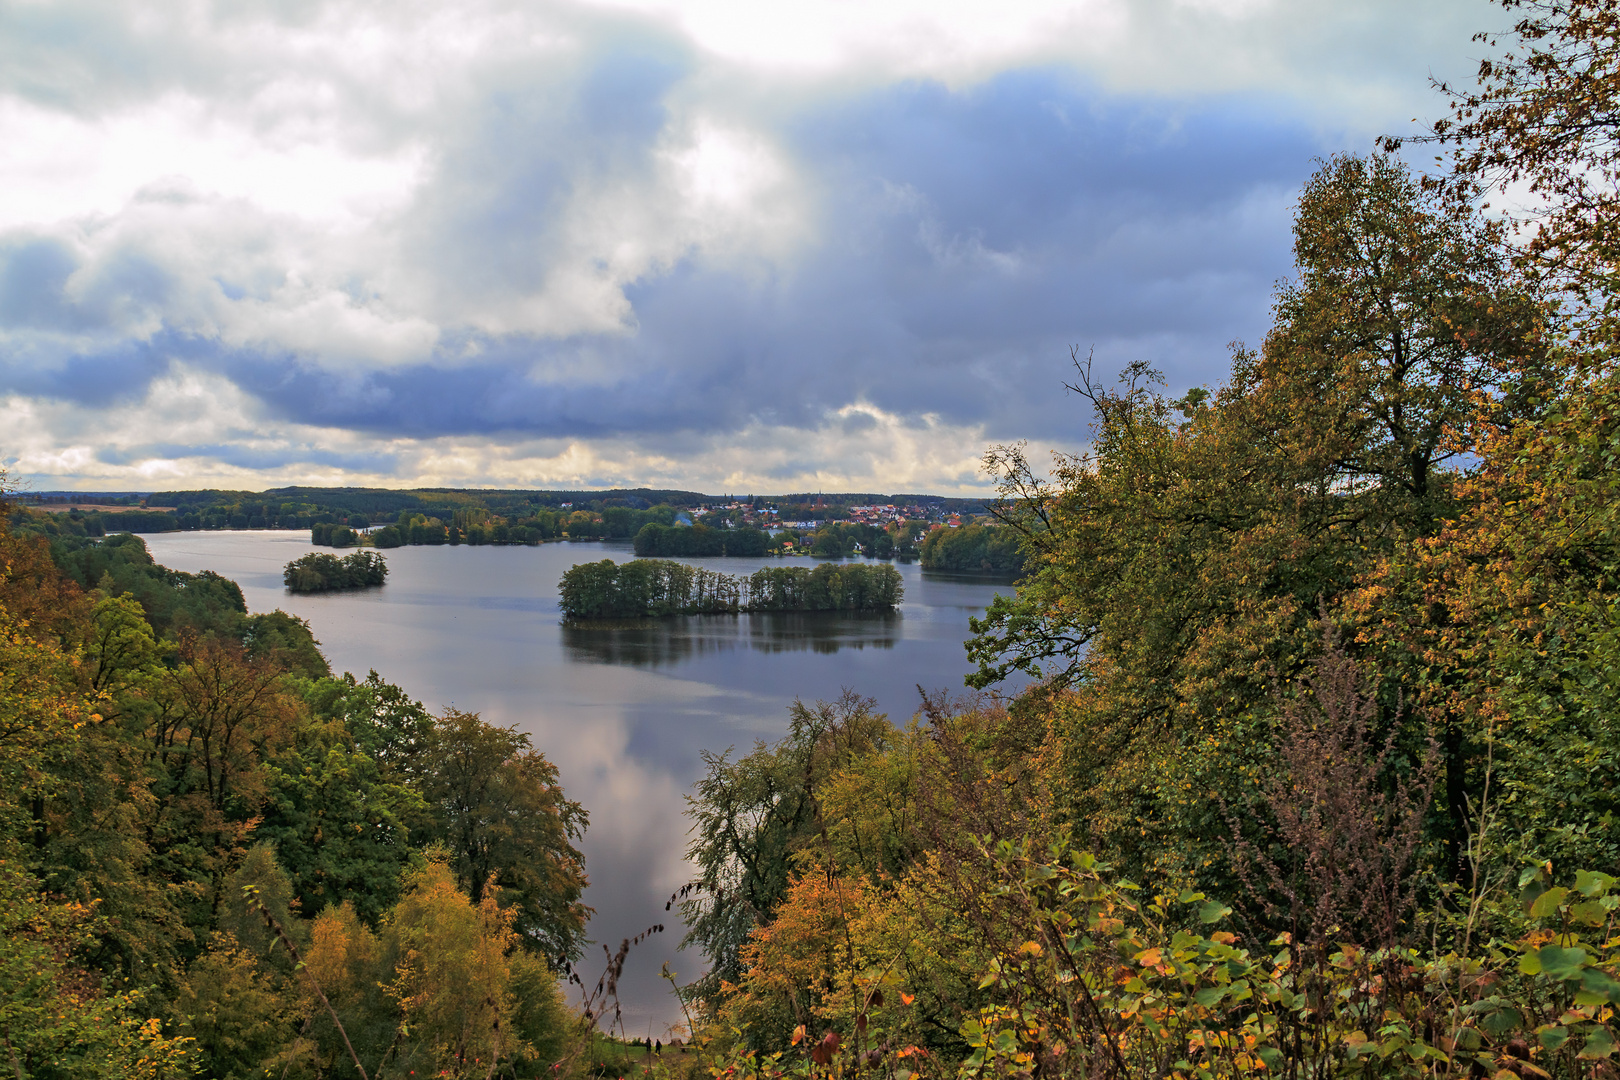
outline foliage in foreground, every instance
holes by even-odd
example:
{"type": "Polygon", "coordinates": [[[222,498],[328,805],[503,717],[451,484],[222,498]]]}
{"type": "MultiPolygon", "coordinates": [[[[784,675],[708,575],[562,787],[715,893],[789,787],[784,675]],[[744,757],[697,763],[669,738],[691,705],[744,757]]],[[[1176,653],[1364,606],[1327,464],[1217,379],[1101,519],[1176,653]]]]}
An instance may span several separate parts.
{"type": "Polygon", "coordinates": [[[246,617],[234,584],[157,568],[134,537],[69,550],[61,566],[43,539],[0,531],[0,1034],[0,1064],[21,1077],[326,1076],[489,1075],[492,1065],[538,1073],[560,1058],[579,1021],[564,1008],[557,974],[578,954],[584,928],[583,809],[564,797],[556,769],[519,734],[455,710],[435,716],[377,676],[331,678],[305,623],[279,612],[246,617]],[[132,594],[80,588],[76,573],[99,568],[103,585],[129,579],[155,600],[157,619],[132,594]]]}

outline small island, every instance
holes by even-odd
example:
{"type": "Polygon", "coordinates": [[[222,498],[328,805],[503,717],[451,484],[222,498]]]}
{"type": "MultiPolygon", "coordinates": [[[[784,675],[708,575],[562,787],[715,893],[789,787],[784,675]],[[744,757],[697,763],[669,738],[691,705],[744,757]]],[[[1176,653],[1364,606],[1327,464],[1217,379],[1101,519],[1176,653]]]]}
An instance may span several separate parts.
{"type": "Polygon", "coordinates": [[[901,575],[892,565],[824,564],[811,568],[797,566],[764,568],[747,577],[725,574],[669,560],[637,559],[622,563],[609,560],[575,565],[560,579],[560,603],[565,619],[660,617],[689,614],[732,614],[758,612],[892,612],[900,603],[904,593],[901,575]]]}
{"type": "Polygon", "coordinates": [[[375,551],[361,550],[344,557],[321,553],[311,553],[289,563],[284,567],[284,582],[288,590],[294,593],[313,593],[371,588],[383,585],[388,572],[385,558],[375,551]]]}

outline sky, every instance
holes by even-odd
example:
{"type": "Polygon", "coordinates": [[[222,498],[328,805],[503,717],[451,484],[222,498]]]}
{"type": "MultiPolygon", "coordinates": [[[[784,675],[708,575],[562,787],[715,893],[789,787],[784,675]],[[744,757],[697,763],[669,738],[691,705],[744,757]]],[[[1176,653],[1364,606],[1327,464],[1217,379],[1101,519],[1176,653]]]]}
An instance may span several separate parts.
{"type": "Polygon", "coordinates": [[[684,488],[712,492],[868,491],[973,494],[990,486],[980,460],[987,445],[1026,440],[1036,455],[1083,446],[1087,413],[1063,388],[1074,346],[1106,373],[1145,359],[1175,388],[1222,381],[1234,342],[1264,337],[1275,283],[1290,274],[1290,218],[1297,189],[1324,157],[1408,133],[1445,112],[1430,78],[1469,79],[1482,49],[1470,36],[1505,19],[1488,0],[776,0],[45,2],[0,0],[0,466],[33,489],[140,490],[316,485],[684,488]]]}

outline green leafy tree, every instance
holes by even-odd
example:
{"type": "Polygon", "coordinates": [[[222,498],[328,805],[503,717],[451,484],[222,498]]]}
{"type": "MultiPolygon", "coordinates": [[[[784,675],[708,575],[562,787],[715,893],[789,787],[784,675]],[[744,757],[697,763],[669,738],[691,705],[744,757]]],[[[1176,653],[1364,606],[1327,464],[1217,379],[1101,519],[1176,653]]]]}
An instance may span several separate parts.
{"type": "Polygon", "coordinates": [[[354,747],[350,734],[337,723],[313,722],[300,729],[293,744],[265,762],[269,788],[263,819],[253,836],[275,844],[279,860],[291,876],[302,911],[313,913],[349,897],[362,918],[373,925],[398,901],[400,877],[417,853],[411,842],[411,828],[425,817],[426,804],[413,788],[387,780],[378,764],[354,747]]]}
{"type": "MultiPolygon", "coordinates": [[[[1380,560],[1433,532],[1457,506],[1456,473],[1444,467],[1482,410],[1491,427],[1503,428],[1506,397],[1491,393],[1540,361],[1541,306],[1515,281],[1488,228],[1430,200],[1391,159],[1338,158],[1325,164],[1302,193],[1295,228],[1298,277],[1279,291],[1276,324],[1259,355],[1239,350],[1228,385],[1173,401],[1159,391],[1157,372],[1133,365],[1117,390],[1097,386],[1083,364],[1078,389],[1094,406],[1093,443],[1088,454],[1058,460],[1055,482],[1037,476],[1018,446],[990,453],[1007,497],[996,512],[1024,534],[1029,568],[1014,597],[999,597],[973,626],[974,686],[988,686],[1018,669],[1069,689],[1055,700],[1070,810],[1131,873],[1202,874],[1209,865],[1229,868],[1227,811],[1253,801],[1277,724],[1274,687],[1295,685],[1321,648],[1321,613],[1334,614],[1380,560]]],[[[1468,826],[1472,750],[1461,728],[1443,729],[1445,823],[1454,871],[1468,826]]],[[[1423,732],[1411,724],[1402,752],[1417,754],[1423,732]]]]}
{"type": "Polygon", "coordinates": [[[575,847],[589,820],[583,807],[565,797],[554,765],[532,748],[527,735],[487,724],[476,714],[450,709],[436,718],[422,788],[438,819],[438,829],[451,854],[450,864],[475,906],[492,896],[514,911],[515,926],[526,946],[559,965],[578,957],[588,910],[580,899],[586,883],[583,857],[575,847]]]}
{"type": "Polygon", "coordinates": [[[330,675],[330,668],[306,620],[277,609],[272,612],[247,617],[242,635],[243,643],[249,657],[274,656],[279,665],[291,672],[307,678],[320,678],[330,675]]]}
{"type": "Polygon", "coordinates": [[[79,635],[85,642],[76,671],[84,692],[89,721],[78,726],[70,750],[54,765],[49,790],[41,801],[31,865],[43,884],[58,895],[97,907],[95,947],[85,954],[90,963],[137,985],[150,978],[168,978],[192,938],[179,913],[188,889],[162,876],[153,858],[149,830],[157,809],[150,787],[153,778],[144,738],[161,707],[153,700],[163,687],[172,650],[156,640],[139,604],[128,594],[100,598],[92,609],[90,625],[79,635]]]}
{"type": "Polygon", "coordinates": [[[686,888],[681,910],[690,929],[682,945],[700,944],[710,961],[710,972],[692,988],[696,997],[716,997],[723,983],[740,983],[743,972],[742,950],[752,931],[770,921],[790,885],[794,854],[819,833],[822,823],[815,792],[819,783],[853,758],[887,746],[895,733],[884,715],[873,711],[874,702],[847,691],[836,702],[807,705],[797,700],[789,711],[789,734],[773,747],[758,743],[752,752],[733,762],[729,753],[703,752],[707,772],[688,801],[694,838],[687,855],[699,868],[699,877],[686,888]]]}
{"type": "Polygon", "coordinates": [[[185,1019],[184,1028],[199,1048],[199,1063],[206,1075],[224,1080],[244,1080],[261,1077],[283,1064],[291,1030],[298,1012],[297,998],[287,990],[285,976],[267,964],[262,956],[243,948],[230,934],[216,934],[205,952],[192,962],[176,997],[176,1007],[185,1019]]]}
{"type": "Polygon", "coordinates": [[[317,717],[339,721],[354,740],[357,749],[376,762],[391,781],[417,784],[423,775],[424,758],[431,741],[434,719],[422,704],[372,670],[362,682],[347,672],[342,677],[317,680],[305,688],[304,697],[317,717]]]}

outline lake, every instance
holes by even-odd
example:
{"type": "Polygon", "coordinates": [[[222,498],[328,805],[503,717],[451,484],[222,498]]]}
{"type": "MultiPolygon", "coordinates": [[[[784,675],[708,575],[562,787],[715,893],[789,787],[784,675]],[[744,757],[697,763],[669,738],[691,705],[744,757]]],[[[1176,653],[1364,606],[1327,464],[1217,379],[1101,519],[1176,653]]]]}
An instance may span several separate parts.
{"type": "MultiPolygon", "coordinates": [[[[537,547],[403,547],[385,552],[391,572],[386,587],[359,593],[292,595],[281,586],[284,564],[315,549],[304,532],[153,533],[143,537],[157,562],[179,571],[213,570],[240,583],[251,612],[282,609],[308,619],[335,672],[376,670],[433,709],[454,706],[525,732],[558,768],[566,793],[588,809],[591,823],[583,843],[591,885],[584,899],[595,909],[589,936],[611,947],[658,922],[668,929],[632,952],[619,988],[630,1035],[661,1037],[680,1012],[658,972],[666,960],[685,983],[703,971],[703,956],[675,951],[685,930],[664,903],[689,877],[684,797],[703,770],[700,751],[749,750],[757,740],[774,741],[786,732],[787,709],[795,698],[832,700],[846,687],[873,698],[899,724],[916,712],[918,689],[962,691],[969,618],[1011,587],[925,575],[916,564],[899,566],[907,591],[896,615],[808,615],[694,616],[612,627],[565,627],[559,617],[557,583],[576,562],[633,558],[628,542],[552,543],[537,547]]],[[[782,559],[682,559],[721,572],[744,574],[782,559]]],[[[592,944],[580,968],[594,986],[602,949],[592,944]]]]}

